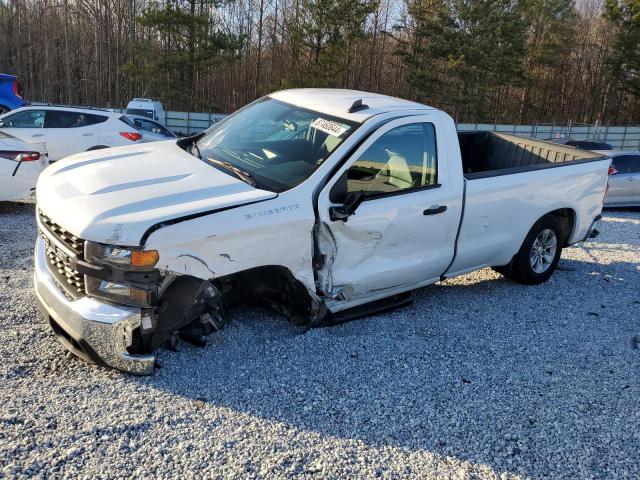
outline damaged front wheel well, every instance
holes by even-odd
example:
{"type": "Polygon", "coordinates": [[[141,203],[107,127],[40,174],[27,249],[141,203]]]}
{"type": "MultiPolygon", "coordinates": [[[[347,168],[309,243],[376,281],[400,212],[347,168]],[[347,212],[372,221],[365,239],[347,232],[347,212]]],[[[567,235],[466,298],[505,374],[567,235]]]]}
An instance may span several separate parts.
{"type": "MultiPolygon", "coordinates": [[[[224,327],[227,322],[222,309],[222,293],[209,281],[189,276],[182,276],[175,279],[167,288],[163,294],[154,319],[148,318],[153,323],[147,327],[151,331],[143,337],[142,344],[146,350],[151,351],[165,343],[171,336],[177,333],[184,339],[197,342],[201,337],[224,327]]],[[[141,328],[145,329],[145,324],[143,320],[141,328]]]]}
{"type": "Polygon", "coordinates": [[[316,326],[323,321],[327,313],[326,307],[322,301],[311,295],[307,288],[285,267],[274,265],[253,268],[216,279],[213,283],[219,288],[223,295],[225,308],[240,305],[246,305],[264,307],[271,309],[285,316],[293,323],[298,326],[316,326]]]}

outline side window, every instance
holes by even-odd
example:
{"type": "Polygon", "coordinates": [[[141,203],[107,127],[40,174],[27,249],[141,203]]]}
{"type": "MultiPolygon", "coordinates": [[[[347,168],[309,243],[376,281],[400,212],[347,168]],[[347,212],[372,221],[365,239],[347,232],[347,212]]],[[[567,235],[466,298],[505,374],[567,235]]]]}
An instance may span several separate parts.
{"type": "Polygon", "coordinates": [[[618,172],[622,174],[640,172],[640,156],[630,155],[621,155],[613,158],[613,164],[618,172]]]}
{"type": "Polygon", "coordinates": [[[81,112],[76,112],[56,110],[48,110],[46,116],[44,128],[74,128],[83,127],[89,125],[88,121],[88,117],[91,116],[81,112]]]}
{"type": "Polygon", "coordinates": [[[168,129],[163,126],[159,124],[157,124],[158,132],[160,134],[167,137],[171,138],[175,137],[174,136],[168,129]]]}
{"type": "Polygon", "coordinates": [[[7,116],[2,120],[3,126],[11,128],[43,128],[45,120],[45,111],[41,110],[26,110],[7,116]]]}
{"type": "Polygon", "coordinates": [[[105,122],[108,118],[107,116],[90,114],[87,114],[86,116],[87,122],[86,120],[86,125],[93,125],[105,122]]]}
{"type": "Polygon", "coordinates": [[[142,130],[147,131],[169,137],[173,137],[173,135],[165,128],[161,125],[155,122],[149,120],[139,119],[134,120],[136,128],[142,130]]]}
{"type": "Polygon", "coordinates": [[[374,196],[382,194],[410,190],[437,184],[437,161],[435,131],[434,126],[429,123],[417,123],[397,127],[385,133],[364,152],[349,169],[347,173],[347,192],[354,192],[362,191],[367,196],[374,196]]]}

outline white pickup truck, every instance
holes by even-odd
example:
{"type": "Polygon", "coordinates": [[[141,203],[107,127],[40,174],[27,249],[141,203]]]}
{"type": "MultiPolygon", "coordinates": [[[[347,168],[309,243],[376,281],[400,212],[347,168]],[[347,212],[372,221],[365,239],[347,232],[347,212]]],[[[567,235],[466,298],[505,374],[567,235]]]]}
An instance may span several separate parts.
{"type": "Polygon", "coordinates": [[[488,266],[520,283],[534,284],[546,281],[555,269],[563,247],[590,238],[600,216],[610,158],[554,144],[495,133],[474,132],[457,134],[453,119],[442,111],[398,98],[349,90],[298,89],[278,92],[256,101],[196,137],[82,153],[48,167],[37,184],[38,239],[35,250],[35,288],[41,309],[61,342],[80,357],[129,372],[147,374],[154,370],[154,349],[183,339],[198,344],[226,323],[226,312],[236,304],[267,305],[303,327],[328,325],[408,302],[414,289],[488,266]]]}

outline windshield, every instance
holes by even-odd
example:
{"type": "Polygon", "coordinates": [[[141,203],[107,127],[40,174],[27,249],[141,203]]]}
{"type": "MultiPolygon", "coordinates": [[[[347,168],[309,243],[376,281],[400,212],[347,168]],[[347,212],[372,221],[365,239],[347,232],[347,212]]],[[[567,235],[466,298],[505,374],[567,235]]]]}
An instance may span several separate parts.
{"type": "Polygon", "coordinates": [[[354,123],[284,103],[273,99],[267,98],[255,102],[208,130],[196,145],[203,160],[218,168],[225,164],[251,177],[257,187],[280,192],[291,188],[306,180],[357,127],[354,123]]]}
{"type": "Polygon", "coordinates": [[[147,117],[152,118],[154,118],[154,111],[152,110],[140,109],[131,108],[127,108],[125,113],[132,115],[138,115],[147,117]]]}

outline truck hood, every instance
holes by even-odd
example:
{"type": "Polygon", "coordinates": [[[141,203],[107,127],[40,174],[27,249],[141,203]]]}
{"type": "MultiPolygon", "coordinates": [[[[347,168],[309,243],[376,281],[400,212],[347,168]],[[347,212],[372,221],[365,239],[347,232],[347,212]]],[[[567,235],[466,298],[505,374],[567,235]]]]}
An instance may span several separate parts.
{"type": "Polygon", "coordinates": [[[273,198],[278,194],[254,188],[233,176],[218,170],[186,152],[171,140],[166,141],[87,152],[69,157],[46,168],[39,178],[36,191],[38,207],[55,222],[71,233],[83,239],[122,246],[138,246],[144,234],[153,225],[186,216],[273,198]]]}

